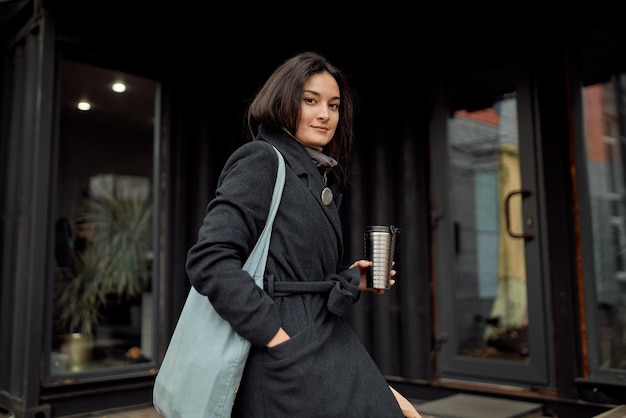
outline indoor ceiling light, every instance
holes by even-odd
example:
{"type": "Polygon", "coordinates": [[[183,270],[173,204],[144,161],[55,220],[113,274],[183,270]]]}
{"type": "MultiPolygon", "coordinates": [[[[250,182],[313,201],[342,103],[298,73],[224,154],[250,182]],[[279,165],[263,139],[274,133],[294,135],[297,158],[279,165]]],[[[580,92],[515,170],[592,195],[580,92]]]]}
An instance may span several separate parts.
{"type": "Polygon", "coordinates": [[[91,105],[88,101],[84,100],[78,101],[77,108],[82,111],[86,111],[91,109],[91,105]]]}
{"type": "Polygon", "coordinates": [[[126,85],[122,82],[115,82],[112,86],[112,90],[118,93],[121,93],[125,91],[126,89],[126,85]]]}

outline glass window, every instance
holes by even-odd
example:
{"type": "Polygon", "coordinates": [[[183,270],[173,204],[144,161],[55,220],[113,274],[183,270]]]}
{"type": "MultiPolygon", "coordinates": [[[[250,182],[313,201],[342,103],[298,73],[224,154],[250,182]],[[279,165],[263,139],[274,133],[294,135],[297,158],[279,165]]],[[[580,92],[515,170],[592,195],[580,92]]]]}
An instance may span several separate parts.
{"type": "Polygon", "coordinates": [[[596,325],[588,328],[591,345],[597,344],[597,359],[593,358],[591,362],[594,374],[602,369],[626,369],[626,262],[624,258],[626,249],[626,240],[624,224],[624,215],[626,214],[624,180],[625,172],[623,162],[624,148],[626,139],[623,129],[624,125],[626,74],[618,74],[605,81],[588,85],[583,88],[583,96],[585,131],[586,172],[589,191],[593,260],[593,281],[596,299],[592,306],[593,310],[592,315],[596,320],[596,325]]]}
{"type": "Polygon", "coordinates": [[[156,82],[132,75],[67,60],[62,63],[61,100],[56,197],[55,256],[50,374],[55,375],[87,371],[150,361],[152,356],[152,261],[155,244],[153,240],[154,164],[154,122],[156,82]]]}

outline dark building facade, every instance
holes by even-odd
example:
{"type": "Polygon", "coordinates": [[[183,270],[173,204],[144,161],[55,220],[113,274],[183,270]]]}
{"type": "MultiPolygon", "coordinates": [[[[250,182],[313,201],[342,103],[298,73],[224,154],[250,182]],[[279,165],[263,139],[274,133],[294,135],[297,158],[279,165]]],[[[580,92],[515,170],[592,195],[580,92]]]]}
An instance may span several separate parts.
{"type": "Polygon", "coordinates": [[[151,2],[12,0],[0,2],[0,220],[0,410],[18,417],[63,417],[151,403],[152,385],[189,287],[183,264],[227,156],[245,141],[243,115],[247,102],[276,65],[296,52],[311,49],[324,53],[351,77],[358,95],[357,139],[351,164],[352,179],[342,203],[347,262],[362,256],[364,226],[390,223],[401,228],[396,249],[397,285],[383,296],[363,295],[350,314],[351,323],[392,386],[420,403],[460,393],[541,403],[544,416],[587,418],[626,402],[626,170],[623,162],[626,126],[626,34],[623,21],[605,14],[596,20],[581,10],[555,20],[518,21],[502,11],[447,10],[428,18],[389,4],[380,10],[287,10],[267,5],[227,5],[218,12],[151,2]],[[129,239],[133,248],[118,249],[114,242],[129,239]]]}

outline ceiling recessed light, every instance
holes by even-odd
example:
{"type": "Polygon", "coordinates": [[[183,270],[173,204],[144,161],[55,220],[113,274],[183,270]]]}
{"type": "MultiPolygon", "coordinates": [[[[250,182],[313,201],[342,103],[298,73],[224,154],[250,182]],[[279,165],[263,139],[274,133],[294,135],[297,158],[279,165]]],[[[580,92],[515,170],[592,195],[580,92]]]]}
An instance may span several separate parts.
{"type": "Polygon", "coordinates": [[[122,93],[122,92],[126,91],[126,86],[124,83],[120,82],[117,82],[112,85],[112,90],[118,93],[122,93]]]}
{"type": "Polygon", "coordinates": [[[78,102],[77,107],[78,109],[82,111],[86,111],[91,109],[91,105],[88,101],[82,100],[78,102]]]}

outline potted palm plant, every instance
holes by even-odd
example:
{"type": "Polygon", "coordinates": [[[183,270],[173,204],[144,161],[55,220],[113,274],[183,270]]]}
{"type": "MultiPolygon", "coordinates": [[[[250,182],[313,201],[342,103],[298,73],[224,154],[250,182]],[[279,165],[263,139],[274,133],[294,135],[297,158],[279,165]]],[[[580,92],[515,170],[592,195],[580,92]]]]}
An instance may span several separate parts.
{"type": "Polygon", "coordinates": [[[83,214],[79,222],[93,231],[93,238],[82,251],[73,251],[71,268],[59,269],[59,280],[57,280],[57,324],[59,332],[63,334],[64,344],[61,349],[68,354],[69,370],[80,370],[88,360],[95,326],[101,319],[101,313],[103,308],[111,298],[128,298],[140,294],[145,287],[150,276],[147,254],[150,248],[148,236],[152,211],[148,201],[134,196],[119,197],[112,191],[99,191],[97,196],[88,200],[83,214]]]}

